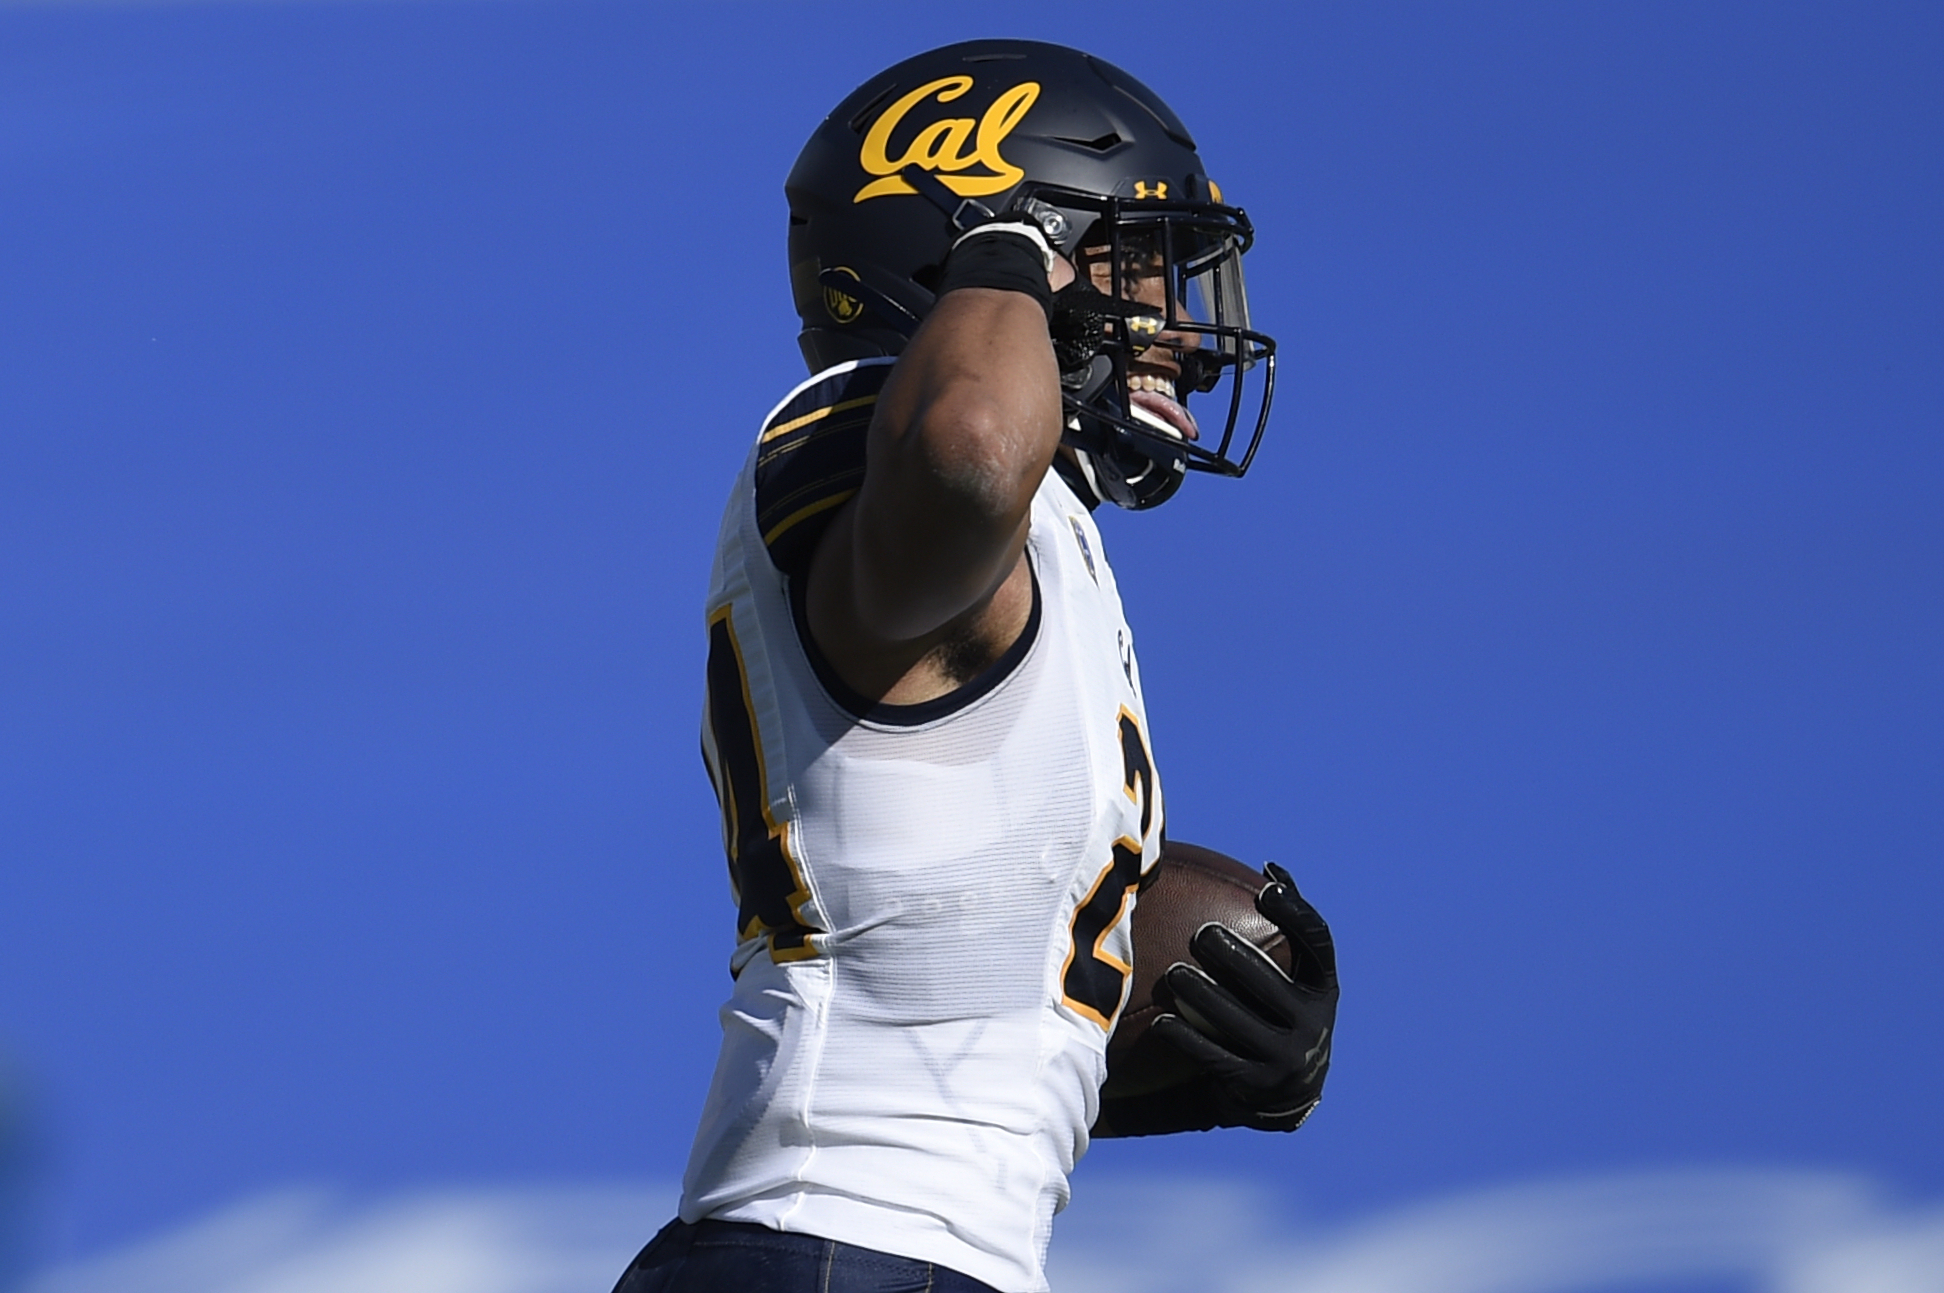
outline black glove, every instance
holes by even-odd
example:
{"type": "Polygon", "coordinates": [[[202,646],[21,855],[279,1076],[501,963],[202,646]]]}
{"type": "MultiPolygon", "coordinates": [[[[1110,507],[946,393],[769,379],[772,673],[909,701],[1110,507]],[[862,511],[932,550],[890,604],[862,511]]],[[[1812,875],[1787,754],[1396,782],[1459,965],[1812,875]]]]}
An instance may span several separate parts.
{"type": "Polygon", "coordinates": [[[1049,329],[1060,374],[1067,385],[1074,385],[1087,374],[1094,359],[1108,341],[1123,338],[1120,344],[1130,357],[1140,353],[1159,336],[1165,324],[1164,316],[1151,306],[1106,295],[1078,277],[1052,295],[1049,316],[1049,329]]]}
{"type": "Polygon", "coordinates": [[[1191,938],[1190,947],[1199,965],[1177,962],[1163,976],[1177,1012],[1156,1017],[1150,1029],[1195,1060],[1209,1080],[1214,1125],[1241,1125],[1267,1130],[1295,1130],[1317,1105],[1329,1066],[1331,1040],[1339,994],[1334,945],[1327,923],[1297,890],[1288,872],[1271,862],[1264,869],[1269,882],[1256,897],[1256,909],[1283,932],[1290,946],[1293,974],[1285,974],[1269,956],[1220,924],[1206,924],[1191,938]]]}

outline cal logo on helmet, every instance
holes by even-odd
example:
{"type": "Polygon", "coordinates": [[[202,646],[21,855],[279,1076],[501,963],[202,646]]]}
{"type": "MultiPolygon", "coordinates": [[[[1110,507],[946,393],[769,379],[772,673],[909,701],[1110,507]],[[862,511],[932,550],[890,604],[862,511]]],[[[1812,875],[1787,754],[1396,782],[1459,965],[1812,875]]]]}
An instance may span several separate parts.
{"type": "Polygon", "coordinates": [[[863,171],[876,178],[857,190],[853,204],[877,197],[917,192],[898,173],[912,163],[937,175],[959,197],[987,196],[1004,191],[1024,179],[1025,171],[1005,160],[1000,148],[1040,95],[1041,85],[1034,81],[1021,82],[1001,92],[979,117],[940,117],[923,124],[893,154],[894,136],[902,136],[907,117],[932,115],[919,112],[920,105],[954,103],[972,89],[975,80],[969,75],[957,74],[940,78],[915,88],[891,103],[867,131],[858,158],[863,171]]]}

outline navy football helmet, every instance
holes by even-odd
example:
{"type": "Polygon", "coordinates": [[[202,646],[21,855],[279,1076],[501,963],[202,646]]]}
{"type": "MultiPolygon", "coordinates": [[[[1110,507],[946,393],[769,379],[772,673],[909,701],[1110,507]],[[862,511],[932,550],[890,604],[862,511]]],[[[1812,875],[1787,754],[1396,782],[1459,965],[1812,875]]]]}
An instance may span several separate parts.
{"type": "Polygon", "coordinates": [[[1239,477],[1248,469],[1265,429],[1274,386],[1275,342],[1251,326],[1240,263],[1254,236],[1248,217],[1207,177],[1186,126],[1151,89],[1115,66],[1076,50],[1032,41],[986,40],[952,45],[903,61],[860,86],[815,130],[787,179],[790,270],[804,356],[813,373],[852,358],[897,354],[930,308],[943,259],[962,230],[995,217],[1032,219],[1076,266],[1080,280],[1056,297],[1052,327],[1068,419],[1066,437],[1097,497],[1132,509],[1153,506],[1173,495],[1189,469],[1239,477]],[[1185,410],[1191,399],[1221,419],[1200,420],[1185,410]]]}

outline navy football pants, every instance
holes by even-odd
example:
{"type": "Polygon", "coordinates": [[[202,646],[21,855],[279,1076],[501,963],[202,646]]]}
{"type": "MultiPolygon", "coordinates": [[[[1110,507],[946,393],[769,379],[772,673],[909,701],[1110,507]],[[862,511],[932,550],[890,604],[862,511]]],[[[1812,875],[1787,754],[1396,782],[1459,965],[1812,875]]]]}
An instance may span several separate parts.
{"type": "Polygon", "coordinates": [[[665,1227],[638,1256],[617,1285],[614,1293],[998,1293],[991,1286],[938,1265],[801,1234],[785,1234],[758,1225],[706,1220],[692,1226],[677,1220],[665,1227]]]}

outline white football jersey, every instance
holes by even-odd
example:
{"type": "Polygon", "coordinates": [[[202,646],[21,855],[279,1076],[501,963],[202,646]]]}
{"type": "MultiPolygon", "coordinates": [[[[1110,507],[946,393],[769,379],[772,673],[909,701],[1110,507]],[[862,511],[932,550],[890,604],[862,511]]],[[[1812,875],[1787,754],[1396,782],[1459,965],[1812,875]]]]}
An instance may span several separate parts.
{"type": "Polygon", "coordinates": [[[1027,550],[1036,592],[1030,625],[1002,660],[947,698],[906,707],[871,703],[845,687],[813,647],[796,597],[823,526],[863,480],[865,434],[890,360],[840,365],[801,385],[766,421],[727,506],[711,577],[704,751],[721,804],[739,930],[720,1057],[685,1177],[681,1218],[746,1221],[940,1263],[1012,1293],[1046,1289],[1042,1258],[1097,1111],[1107,1036],[1127,994],[1135,889],[1159,857],[1163,813],[1132,646],[1117,590],[1089,512],[1053,471],[1034,495],[1027,550]]]}

